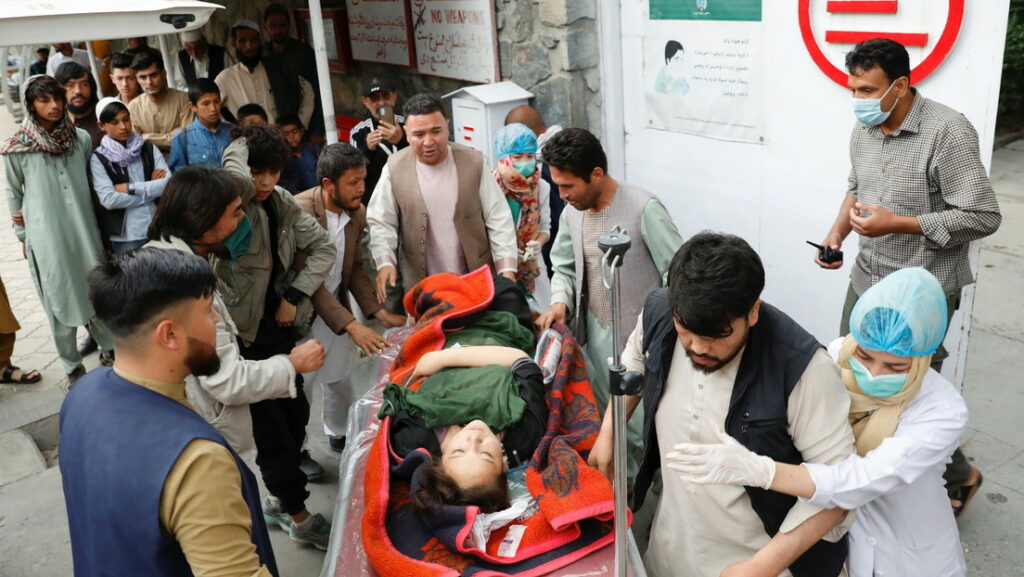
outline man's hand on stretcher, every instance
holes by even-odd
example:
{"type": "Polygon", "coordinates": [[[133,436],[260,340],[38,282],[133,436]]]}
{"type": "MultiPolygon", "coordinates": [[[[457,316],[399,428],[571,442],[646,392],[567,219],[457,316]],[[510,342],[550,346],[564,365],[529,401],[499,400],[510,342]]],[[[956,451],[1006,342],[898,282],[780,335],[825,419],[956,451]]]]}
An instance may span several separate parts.
{"type": "Polygon", "coordinates": [[[522,350],[509,347],[493,346],[474,346],[447,349],[429,352],[420,357],[414,369],[413,378],[429,376],[445,368],[454,367],[481,367],[494,364],[510,367],[518,360],[530,356],[522,350]]]}
{"type": "Polygon", "coordinates": [[[345,330],[348,334],[354,344],[361,350],[363,354],[368,356],[380,353],[389,346],[388,341],[382,336],[372,329],[360,323],[356,320],[352,320],[349,324],[345,326],[345,330]]]}

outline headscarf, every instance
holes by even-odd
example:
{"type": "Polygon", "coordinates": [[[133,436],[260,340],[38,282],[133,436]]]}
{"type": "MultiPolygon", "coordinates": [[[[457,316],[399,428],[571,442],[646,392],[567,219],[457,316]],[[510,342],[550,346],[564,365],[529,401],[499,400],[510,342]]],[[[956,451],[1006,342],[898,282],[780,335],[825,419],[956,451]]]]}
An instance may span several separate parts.
{"type": "Polygon", "coordinates": [[[0,155],[19,153],[44,152],[50,155],[64,157],[74,150],[77,140],[77,132],[72,122],[66,104],[62,116],[52,131],[45,130],[35,116],[34,111],[27,101],[25,95],[30,85],[40,79],[49,77],[41,74],[30,76],[23,84],[21,90],[21,100],[25,105],[26,110],[24,118],[18,130],[0,146],[0,155]]]}
{"type": "MultiPolygon", "coordinates": [[[[498,164],[493,176],[508,202],[514,218],[518,213],[517,234],[517,246],[520,253],[525,250],[527,244],[538,235],[540,227],[539,180],[541,171],[536,169],[530,177],[524,177],[515,167],[510,157],[514,154],[525,153],[535,154],[537,150],[537,140],[531,129],[522,124],[512,123],[499,130],[495,137],[494,149],[498,164]]],[[[524,286],[528,294],[532,294],[535,287],[535,280],[540,273],[536,258],[518,263],[517,278],[524,286]]]]}
{"type": "MultiPolygon", "coordinates": [[[[123,168],[128,166],[132,162],[140,158],[144,141],[137,132],[132,131],[124,145],[105,134],[95,152],[99,153],[113,164],[119,165],[123,168]]],[[[101,117],[107,106],[115,104],[125,105],[114,97],[108,97],[99,101],[96,108],[97,119],[101,117]]]]}
{"type": "Polygon", "coordinates": [[[917,267],[900,270],[891,274],[867,290],[858,300],[851,314],[850,322],[851,332],[842,343],[837,361],[841,369],[842,380],[851,398],[850,421],[855,436],[857,453],[863,456],[895,433],[900,414],[918,394],[934,353],[941,344],[945,334],[947,313],[944,291],[937,279],[923,268],[917,267]],[[847,362],[859,346],[870,351],[880,351],[912,359],[904,388],[890,397],[880,398],[863,394],[847,362]]]}

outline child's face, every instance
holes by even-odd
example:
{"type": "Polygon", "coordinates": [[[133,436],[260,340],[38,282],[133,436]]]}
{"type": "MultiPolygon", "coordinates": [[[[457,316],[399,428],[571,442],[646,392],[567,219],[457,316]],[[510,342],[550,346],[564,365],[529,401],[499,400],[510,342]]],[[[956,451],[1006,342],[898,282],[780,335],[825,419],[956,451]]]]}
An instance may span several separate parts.
{"type": "Polygon", "coordinates": [[[280,126],[280,129],[289,147],[296,149],[300,147],[304,133],[303,127],[292,124],[280,126]]]}
{"type": "Polygon", "coordinates": [[[215,125],[220,121],[221,100],[219,94],[213,93],[202,94],[195,104],[189,104],[192,110],[204,125],[211,126],[215,125]]]}
{"type": "Polygon", "coordinates": [[[102,131],[113,139],[123,143],[127,141],[132,131],[130,113],[126,110],[120,110],[110,122],[104,123],[99,123],[99,127],[102,131]]]}
{"type": "Polygon", "coordinates": [[[257,114],[252,114],[239,118],[239,126],[243,128],[250,125],[257,124],[266,124],[268,120],[257,114]]]}

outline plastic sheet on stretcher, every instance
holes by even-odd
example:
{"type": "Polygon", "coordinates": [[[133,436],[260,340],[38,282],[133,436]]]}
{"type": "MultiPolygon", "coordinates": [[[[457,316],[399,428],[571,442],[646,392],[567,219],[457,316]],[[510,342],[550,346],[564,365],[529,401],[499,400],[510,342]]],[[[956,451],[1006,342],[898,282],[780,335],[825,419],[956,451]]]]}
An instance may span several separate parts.
{"type": "MultiPolygon", "coordinates": [[[[379,577],[368,561],[361,534],[361,522],[365,509],[363,480],[368,456],[381,425],[376,416],[382,402],[382,392],[388,380],[388,370],[412,329],[391,329],[386,335],[392,346],[382,353],[376,372],[369,377],[375,379],[375,385],[350,408],[345,449],[340,460],[339,479],[329,546],[320,577],[379,577]]],[[[548,574],[554,577],[590,577],[614,575],[614,544],[610,544],[548,574]]],[[[627,552],[627,563],[631,577],[646,577],[640,554],[630,531],[627,552]]]]}

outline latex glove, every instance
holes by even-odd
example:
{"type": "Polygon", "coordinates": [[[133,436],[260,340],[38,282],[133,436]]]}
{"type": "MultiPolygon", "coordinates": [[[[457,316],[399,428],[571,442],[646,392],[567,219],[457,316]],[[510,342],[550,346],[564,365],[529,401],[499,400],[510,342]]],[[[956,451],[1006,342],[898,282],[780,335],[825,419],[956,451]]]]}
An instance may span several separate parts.
{"type": "Polygon", "coordinates": [[[675,445],[672,451],[666,454],[667,467],[679,473],[683,480],[703,485],[716,484],[759,487],[765,489],[770,489],[776,470],[775,462],[771,458],[754,453],[717,428],[714,432],[720,443],[712,444],[683,443],[675,445]]]}
{"type": "Polygon", "coordinates": [[[526,243],[525,248],[520,255],[520,262],[528,262],[534,260],[539,252],[541,244],[536,240],[531,240],[526,243]]]}

